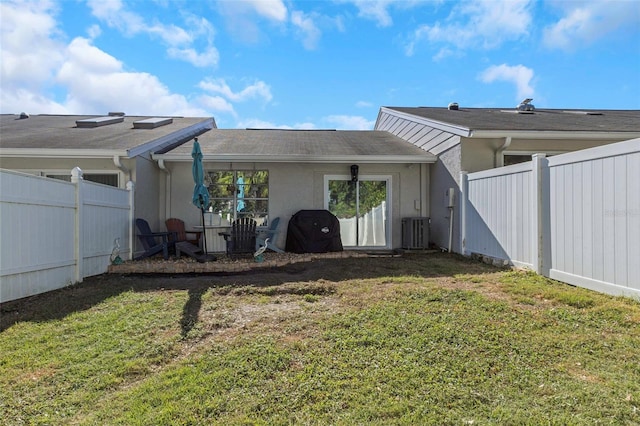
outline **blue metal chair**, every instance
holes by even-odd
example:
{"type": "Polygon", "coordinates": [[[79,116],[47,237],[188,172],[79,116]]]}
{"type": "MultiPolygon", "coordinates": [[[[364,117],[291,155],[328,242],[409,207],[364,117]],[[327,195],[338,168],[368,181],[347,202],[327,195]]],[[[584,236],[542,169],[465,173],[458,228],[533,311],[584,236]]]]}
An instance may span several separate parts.
{"type": "Polygon", "coordinates": [[[283,253],[285,252],[273,244],[275,234],[277,234],[277,228],[279,224],[280,218],[276,216],[271,222],[268,229],[259,233],[256,239],[256,244],[255,248],[256,252],[260,247],[262,247],[266,245],[268,249],[278,253],[283,253]]]}

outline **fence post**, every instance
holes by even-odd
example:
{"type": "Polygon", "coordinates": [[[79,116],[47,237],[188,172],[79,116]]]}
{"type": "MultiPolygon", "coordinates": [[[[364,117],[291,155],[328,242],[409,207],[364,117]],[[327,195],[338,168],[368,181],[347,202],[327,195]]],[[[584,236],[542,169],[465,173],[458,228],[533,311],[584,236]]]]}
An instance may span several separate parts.
{"type": "Polygon", "coordinates": [[[531,250],[532,254],[532,265],[533,269],[536,273],[541,274],[544,268],[545,249],[545,243],[548,237],[545,233],[546,226],[545,219],[547,216],[547,211],[548,207],[545,201],[548,188],[546,188],[544,176],[548,168],[548,160],[544,153],[532,154],[532,212],[535,216],[532,222],[532,236],[531,240],[532,244],[531,250]]]}
{"type": "Polygon", "coordinates": [[[71,181],[75,186],[75,191],[76,195],[75,202],[75,219],[74,240],[75,276],[75,282],[82,282],[83,278],[83,257],[84,253],[82,229],[83,223],[83,184],[83,171],[78,167],[74,167],[71,171],[71,181]]]}
{"type": "Polygon", "coordinates": [[[460,171],[460,199],[459,203],[460,205],[460,240],[461,254],[467,257],[466,244],[466,222],[468,199],[468,173],[465,171],[460,171]]]}
{"type": "Polygon", "coordinates": [[[131,181],[127,181],[126,188],[129,192],[129,218],[128,225],[129,251],[128,260],[133,260],[134,255],[135,243],[135,211],[134,207],[135,191],[135,184],[131,181]]]}

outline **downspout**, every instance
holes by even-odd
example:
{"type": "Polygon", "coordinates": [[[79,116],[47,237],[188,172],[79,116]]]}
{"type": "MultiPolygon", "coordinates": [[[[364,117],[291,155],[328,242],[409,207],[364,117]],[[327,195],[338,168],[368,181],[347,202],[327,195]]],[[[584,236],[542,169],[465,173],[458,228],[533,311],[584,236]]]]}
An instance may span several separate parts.
{"type": "Polygon", "coordinates": [[[130,181],[132,180],[131,175],[131,171],[127,168],[121,163],[121,157],[118,155],[114,155],[113,158],[113,162],[115,166],[125,174],[125,181],[130,181]]]}
{"type": "Polygon", "coordinates": [[[494,166],[495,168],[504,166],[504,159],[502,154],[510,145],[512,141],[512,136],[507,136],[509,137],[505,137],[505,139],[503,143],[500,147],[496,149],[494,159],[494,166]]]}
{"type": "Polygon", "coordinates": [[[166,173],[165,186],[165,219],[171,217],[171,208],[170,210],[171,204],[171,175],[170,171],[166,166],[163,159],[161,158],[157,160],[159,168],[166,173]]]}

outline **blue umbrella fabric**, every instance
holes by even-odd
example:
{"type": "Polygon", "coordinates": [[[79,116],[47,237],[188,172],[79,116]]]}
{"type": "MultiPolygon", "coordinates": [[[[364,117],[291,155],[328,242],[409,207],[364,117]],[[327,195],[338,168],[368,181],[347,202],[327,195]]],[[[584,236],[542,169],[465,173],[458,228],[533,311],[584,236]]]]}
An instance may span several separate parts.
{"type": "Polygon", "coordinates": [[[236,182],[238,186],[239,190],[238,195],[238,200],[236,210],[238,212],[244,210],[245,206],[244,198],[245,194],[245,188],[244,181],[243,177],[238,177],[237,182],[236,182]]]}
{"type": "Polygon", "coordinates": [[[204,184],[204,170],[202,162],[203,156],[198,140],[195,137],[192,152],[193,163],[192,168],[192,172],[195,185],[193,194],[192,203],[201,210],[203,233],[203,242],[204,254],[199,259],[199,261],[215,260],[215,257],[207,254],[207,248],[206,233],[204,217],[204,210],[208,207],[210,199],[208,190],[204,184]]]}
{"type": "Polygon", "coordinates": [[[198,140],[195,138],[191,155],[193,159],[192,172],[195,185],[192,201],[194,205],[200,209],[204,214],[204,210],[208,207],[210,198],[208,190],[204,185],[204,171],[202,162],[203,156],[198,140]]]}

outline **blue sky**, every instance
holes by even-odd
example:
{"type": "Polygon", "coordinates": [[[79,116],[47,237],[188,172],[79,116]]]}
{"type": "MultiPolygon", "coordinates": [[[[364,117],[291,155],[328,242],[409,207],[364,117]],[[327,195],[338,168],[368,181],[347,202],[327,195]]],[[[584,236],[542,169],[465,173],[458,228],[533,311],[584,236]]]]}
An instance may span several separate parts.
{"type": "Polygon", "coordinates": [[[130,115],[214,116],[219,128],[297,128],[372,129],[381,106],[445,106],[455,101],[462,107],[515,107],[522,98],[531,97],[536,108],[640,109],[640,2],[632,0],[460,1],[365,0],[305,1],[268,0],[224,1],[194,0],[47,0],[25,1],[0,0],[1,38],[0,113],[61,114],[105,114],[110,111],[122,111],[130,115]]]}

